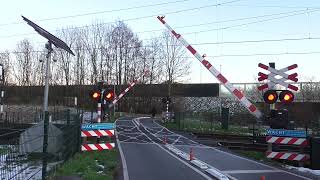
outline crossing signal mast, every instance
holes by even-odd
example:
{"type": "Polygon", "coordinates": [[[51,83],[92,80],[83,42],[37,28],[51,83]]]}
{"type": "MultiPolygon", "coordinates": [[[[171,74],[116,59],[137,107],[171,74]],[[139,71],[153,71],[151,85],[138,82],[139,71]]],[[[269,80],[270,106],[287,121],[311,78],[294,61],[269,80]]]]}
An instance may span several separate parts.
{"type": "Polygon", "coordinates": [[[113,89],[100,89],[96,90],[93,90],[91,93],[91,98],[96,101],[101,103],[105,100],[108,103],[112,102],[114,98],[114,94],[113,89]]]}
{"type": "Polygon", "coordinates": [[[280,102],[284,104],[288,104],[292,103],[294,99],[294,95],[291,91],[287,90],[267,90],[264,94],[263,96],[264,102],[268,104],[272,104],[276,103],[279,98],[279,100],[280,102]],[[281,92],[279,94],[279,96],[277,92],[281,92]]]}
{"type": "Polygon", "coordinates": [[[97,104],[97,111],[98,117],[97,122],[101,122],[101,114],[103,118],[105,116],[109,109],[110,104],[111,104],[114,99],[114,94],[115,94],[113,89],[105,86],[103,83],[104,82],[98,82],[97,86],[98,88],[91,91],[90,96],[97,104]]]}
{"type": "Polygon", "coordinates": [[[267,120],[271,128],[276,129],[287,129],[288,127],[289,119],[288,114],[288,110],[284,109],[276,109],[274,105],[275,105],[279,99],[282,104],[287,105],[291,104],[294,100],[294,95],[292,91],[288,90],[289,89],[296,91],[299,88],[287,82],[285,82],[290,80],[296,82],[298,81],[297,74],[298,73],[294,73],[289,75],[285,72],[299,67],[295,64],[278,70],[274,67],[265,65],[259,62],[259,67],[270,72],[269,74],[265,74],[261,72],[257,75],[261,76],[257,79],[260,81],[269,80],[269,82],[258,87],[260,91],[267,89],[263,95],[263,99],[265,103],[272,105],[269,116],[267,120]],[[286,90],[276,90],[274,86],[278,84],[286,88],[286,90]],[[281,78],[276,78],[276,76],[281,76],[281,78]]]}
{"type": "Polygon", "coordinates": [[[103,82],[98,82],[96,89],[95,89],[90,92],[90,96],[97,104],[97,113],[98,115],[97,122],[101,122],[101,115],[105,116],[104,115],[105,113],[109,111],[109,109],[113,107],[127,92],[129,92],[142,77],[150,75],[148,70],[145,70],[141,76],[130,84],[125,90],[116,97],[114,90],[114,88],[108,87],[103,84],[103,82]]]}

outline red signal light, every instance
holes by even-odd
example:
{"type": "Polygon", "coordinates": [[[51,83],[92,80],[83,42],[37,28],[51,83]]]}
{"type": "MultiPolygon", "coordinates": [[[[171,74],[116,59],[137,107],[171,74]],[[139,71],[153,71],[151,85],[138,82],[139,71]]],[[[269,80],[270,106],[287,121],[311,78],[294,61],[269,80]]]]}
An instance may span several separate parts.
{"type": "Polygon", "coordinates": [[[114,99],[114,92],[111,90],[107,90],[106,92],[105,90],[104,97],[105,100],[110,102],[111,101],[114,99]]]}
{"type": "Polygon", "coordinates": [[[276,97],[272,94],[269,94],[267,98],[269,101],[274,101],[276,97]]]}
{"type": "Polygon", "coordinates": [[[288,104],[292,102],[293,102],[294,98],[294,94],[290,91],[288,90],[284,90],[286,91],[282,91],[279,96],[280,101],[286,104],[288,104]]]}
{"type": "Polygon", "coordinates": [[[278,98],[278,95],[276,91],[272,90],[269,90],[265,92],[263,97],[265,102],[268,104],[272,104],[276,102],[278,98]]]}
{"type": "Polygon", "coordinates": [[[113,95],[110,91],[106,96],[107,99],[111,99],[113,96],[113,95]]]}
{"type": "Polygon", "coordinates": [[[94,91],[93,93],[92,91],[91,97],[95,100],[99,100],[101,96],[101,93],[96,91],[94,91]]]}

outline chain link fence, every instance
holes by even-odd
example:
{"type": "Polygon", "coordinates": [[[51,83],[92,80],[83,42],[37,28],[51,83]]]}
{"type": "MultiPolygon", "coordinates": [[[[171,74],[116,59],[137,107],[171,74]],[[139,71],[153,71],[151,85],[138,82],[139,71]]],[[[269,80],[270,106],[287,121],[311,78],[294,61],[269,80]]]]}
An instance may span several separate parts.
{"type": "MultiPolygon", "coordinates": [[[[223,122],[221,117],[220,112],[175,112],[173,121],[166,123],[167,128],[168,127],[176,130],[183,131],[209,133],[217,132],[218,133],[225,133],[247,135],[257,135],[255,134],[263,135],[266,133],[266,129],[270,126],[266,120],[261,123],[257,123],[256,119],[251,114],[247,113],[230,113],[229,115],[228,128],[223,128],[223,122]]],[[[294,129],[306,130],[310,136],[320,136],[320,117],[315,113],[306,121],[297,117],[293,116],[289,116],[290,121],[294,121],[294,129]]]]}
{"type": "Polygon", "coordinates": [[[28,111],[19,110],[19,108],[8,110],[6,114],[1,117],[0,122],[0,179],[5,180],[16,179],[14,180],[25,179],[45,179],[50,173],[54,172],[57,166],[64,162],[76,152],[79,150],[80,144],[80,113],[77,109],[62,107],[50,107],[47,121],[42,121],[43,115],[41,109],[35,108],[31,111],[31,107],[28,111]],[[44,139],[47,138],[47,153],[43,151],[44,139]],[[47,128],[47,133],[45,133],[45,128],[47,128]]]}

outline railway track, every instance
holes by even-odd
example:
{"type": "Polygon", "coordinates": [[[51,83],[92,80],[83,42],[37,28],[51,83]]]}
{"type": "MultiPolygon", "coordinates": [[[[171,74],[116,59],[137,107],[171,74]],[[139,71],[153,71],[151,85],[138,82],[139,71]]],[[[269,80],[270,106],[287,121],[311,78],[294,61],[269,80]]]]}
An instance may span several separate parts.
{"type": "MultiPolygon", "coordinates": [[[[193,135],[198,142],[206,145],[213,146],[223,146],[229,148],[229,149],[242,150],[252,151],[265,152],[268,150],[268,144],[266,141],[266,136],[264,135],[251,136],[245,135],[234,135],[230,134],[212,133],[193,133],[193,135]]],[[[301,151],[301,147],[297,146],[285,145],[273,145],[273,150],[276,151],[282,151],[299,152],[301,151]]],[[[310,148],[311,147],[307,146],[302,149],[304,153],[310,153],[310,148]]]]}

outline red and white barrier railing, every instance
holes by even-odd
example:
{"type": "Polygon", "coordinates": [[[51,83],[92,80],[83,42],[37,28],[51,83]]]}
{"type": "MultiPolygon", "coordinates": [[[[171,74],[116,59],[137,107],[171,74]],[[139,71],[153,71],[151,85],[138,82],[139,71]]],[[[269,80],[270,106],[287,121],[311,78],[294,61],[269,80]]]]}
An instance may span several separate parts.
{"type": "Polygon", "coordinates": [[[307,154],[303,154],[287,152],[267,152],[266,154],[267,158],[274,159],[288,160],[293,161],[306,161],[310,159],[310,156],[307,154]]]}
{"type": "Polygon", "coordinates": [[[290,145],[307,146],[309,144],[307,139],[305,138],[286,137],[278,137],[268,136],[266,137],[266,141],[267,143],[282,144],[290,145]]]}
{"type": "Polygon", "coordinates": [[[92,130],[86,131],[82,130],[81,133],[81,137],[97,137],[106,136],[110,136],[108,137],[114,136],[114,130],[92,130]]]}
{"type": "Polygon", "coordinates": [[[173,35],[175,37],[196,57],[216,78],[225,86],[228,91],[232,93],[251,114],[258,118],[262,118],[262,113],[258,110],[256,106],[251,103],[244,95],[244,94],[232,85],[220,72],[211,65],[211,63],[206,60],[205,61],[205,56],[201,56],[182,36],[175,31],[164,21],[164,17],[162,17],[158,16],[157,18],[173,35]]]}
{"type": "Polygon", "coordinates": [[[81,150],[84,151],[94,151],[109,150],[113,149],[115,147],[115,143],[102,143],[98,144],[85,144],[81,146],[81,150]]]}
{"type": "Polygon", "coordinates": [[[128,91],[130,91],[133,86],[135,86],[138,81],[145,76],[147,76],[149,72],[147,69],[142,75],[143,76],[141,76],[130,84],[123,92],[118,95],[120,96],[118,96],[113,100],[111,104],[109,104],[109,108],[110,108],[116,104],[128,91]]]}

